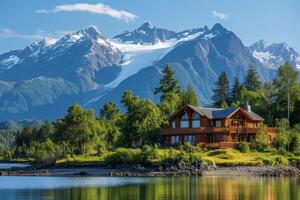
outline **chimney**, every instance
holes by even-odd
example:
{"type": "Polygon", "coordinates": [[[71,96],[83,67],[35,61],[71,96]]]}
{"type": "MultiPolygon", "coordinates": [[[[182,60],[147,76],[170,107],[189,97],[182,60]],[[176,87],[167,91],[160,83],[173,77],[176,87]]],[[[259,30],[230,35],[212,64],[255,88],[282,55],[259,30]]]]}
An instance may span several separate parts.
{"type": "Polygon", "coordinates": [[[243,105],[242,106],[243,109],[249,112],[251,112],[251,107],[248,102],[247,100],[247,103],[243,105]]]}

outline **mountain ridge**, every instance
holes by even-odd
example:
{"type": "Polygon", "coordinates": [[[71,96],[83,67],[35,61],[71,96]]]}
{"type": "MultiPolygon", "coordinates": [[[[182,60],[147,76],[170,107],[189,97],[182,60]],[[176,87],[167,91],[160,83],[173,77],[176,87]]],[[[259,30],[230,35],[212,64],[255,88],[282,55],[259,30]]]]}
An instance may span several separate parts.
{"type": "MultiPolygon", "coordinates": [[[[149,98],[158,103],[159,96],[153,94],[153,90],[157,85],[161,76],[161,70],[166,64],[170,64],[181,84],[184,88],[191,82],[200,100],[202,105],[209,105],[214,85],[218,75],[225,70],[230,80],[237,76],[242,82],[249,65],[253,65],[257,70],[263,82],[274,78],[279,62],[274,62],[272,66],[268,62],[264,62],[254,53],[267,51],[283,59],[295,56],[297,60],[299,54],[291,48],[281,43],[277,45],[267,45],[263,40],[247,48],[238,36],[218,23],[210,29],[206,26],[199,28],[177,32],[161,28],[158,28],[147,22],[129,33],[135,33],[139,30],[146,31],[144,35],[136,37],[125,37],[120,40],[120,34],[111,39],[106,38],[97,26],[91,26],[86,29],[70,33],[57,40],[46,38],[40,42],[31,44],[23,49],[10,51],[0,55],[0,120],[11,119],[54,119],[64,114],[69,104],[78,103],[87,108],[99,109],[105,102],[113,100],[120,105],[120,98],[123,92],[129,89],[142,98],[149,98]],[[161,34],[156,35],[158,29],[161,34]]],[[[296,61],[293,66],[297,67],[296,61]]]]}

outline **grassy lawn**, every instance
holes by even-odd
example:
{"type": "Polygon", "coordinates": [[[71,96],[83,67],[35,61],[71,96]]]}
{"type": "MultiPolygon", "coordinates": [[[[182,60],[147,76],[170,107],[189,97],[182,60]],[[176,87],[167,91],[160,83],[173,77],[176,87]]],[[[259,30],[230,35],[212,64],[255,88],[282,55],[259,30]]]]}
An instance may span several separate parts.
{"type": "MultiPolygon", "coordinates": [[[[234,149],[219,149],[215,150],[211,150],[205,151],[196,150],[191,153],[195,157],[199,158],[204,161],[205,164],[214,164],[218,166],[231,166],[268,165],[273,165],[280,164],[285,165],[289,164],[289,159],[295,159],[300,160],[300,157],[295,157],[291,155],[283,155],[277,154],[275,150],[272,150],[268,152],[263,152],[251,151],[244,153],[234,149]]],[[[130,155],[136,155],[142,150],[138,149],[129,149],[119,148],[114,152],[110,152],[104,153],[100,156],[93,155],[89,155],[71,156],[57,161],[57,164],[76,163],[104,163],[107,156],[108,156],[116,152],[126,152],[130,155]]],[[[156,156],[150,159],[150,163],[154,164],[158,164],[162,163],[164,159],[171,157],[175,157],[183,152],[181,150],[170,148],[165,149],[156,149],[156,156]]]]}

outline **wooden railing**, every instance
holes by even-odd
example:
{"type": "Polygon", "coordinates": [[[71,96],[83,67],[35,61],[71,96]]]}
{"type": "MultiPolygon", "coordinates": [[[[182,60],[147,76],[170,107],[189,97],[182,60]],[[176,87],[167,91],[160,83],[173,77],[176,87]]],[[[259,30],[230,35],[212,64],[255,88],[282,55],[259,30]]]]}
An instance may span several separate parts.
{"type": "Polygon", "coordinates": [[[161,134],[166,135],[187,134],[191,134],[208,133],[229,133],[229,128],[227,127],[218,128],[210,127],[202,127],[200,128],[169,128],[161,129],[161,134]]]}
{"type": "MultiPolygon", "coordinates": [[[[212,143],[198,143],[197,146],[200,147],[205,147],[214,149],[215,148],[236,148],[238,146],[239,142],[216,142],[212,143]]],[[[246,142],[248,143],[250,148],[255,148],[255,143],[253,142],[246,142]]]]}
{"type": "MultiPolygon", "coordinates": [[[[211,133],[237,133],[241,134],[256,133],[259,131],[259,128],[239,127],[222,127],[218,128],[212,127],[202,127],[198,128],[165,128],[160,130],[160,133],[163,135],[169,135],[188,134],[192,134],[211,133]]],[[[268,128],[267,127],[266,132],[276,134],[277,129],[275,128],[268,128]]]]}

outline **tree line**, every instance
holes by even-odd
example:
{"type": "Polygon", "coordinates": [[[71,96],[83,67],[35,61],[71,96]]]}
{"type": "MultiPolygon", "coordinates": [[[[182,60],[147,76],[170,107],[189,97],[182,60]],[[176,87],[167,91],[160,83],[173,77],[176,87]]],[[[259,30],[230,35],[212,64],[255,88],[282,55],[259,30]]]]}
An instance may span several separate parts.
{"type": "MultiPolygon", "coordinates": [[[[162,69],[163,75],[157,88],[154,88],[154,93],[160,96],[160,103],[156,104],[148,99],[143,99],[135,95],[130,91],[125,91],[121,99],[122,105],[126,111],[122,112],[115,102],[107,102],[100,110],[97,118],[94,110],[85,110],[79,104],[70,105],[65,116],[51,123],[47,121],[39,128],[30,125],[24,128],[15,137],[14,145],[9,147],[0,146],[0,156],[7,158],[33,158],[37,160],[42,160],[48,157],[53,157],[60,158],[69,155],[81,155],[85,154],[96,155],[100,155],[105,152],[112,150],[118,147],[141,147],[145,145],[156,146],[161,143],[161,138],[159,133],[159,129],[167,125],[167,116],[181,107],[187,104],[199,106],[199,101],[191,83],[185,88],[181,87],[175,78],[174,73],[169,65],[162,69]]],[[[271,83],[261,83],[254,68],[250,67],[242,85],[236,77],[232,89],[224,71],[219,77],[214,92],[213,101],[215,106],[220,107],[237,106],[247,101],[253,106],[253,110],[265,118],[268,124],[272,124],[276,122],[282,128],[277,141],[277,146],[286,150],[299,149],[299,131],[289,128],[291,124],[296,128],[300,126],[295,124],[300,122],[299,115],[300,108],[299,95],[299,85],[297,82],[297,72],[292,69],[287,63],[279,68],[277,78],[271,83]],[[283,122],[288,122],[289,114],[291,123],[285,123],[283,122]],[[293,117],[298,114],[298,117],[293,117]]],[[[266,145],[263,140],[259,140],[262,148],[266,145]]]]}

